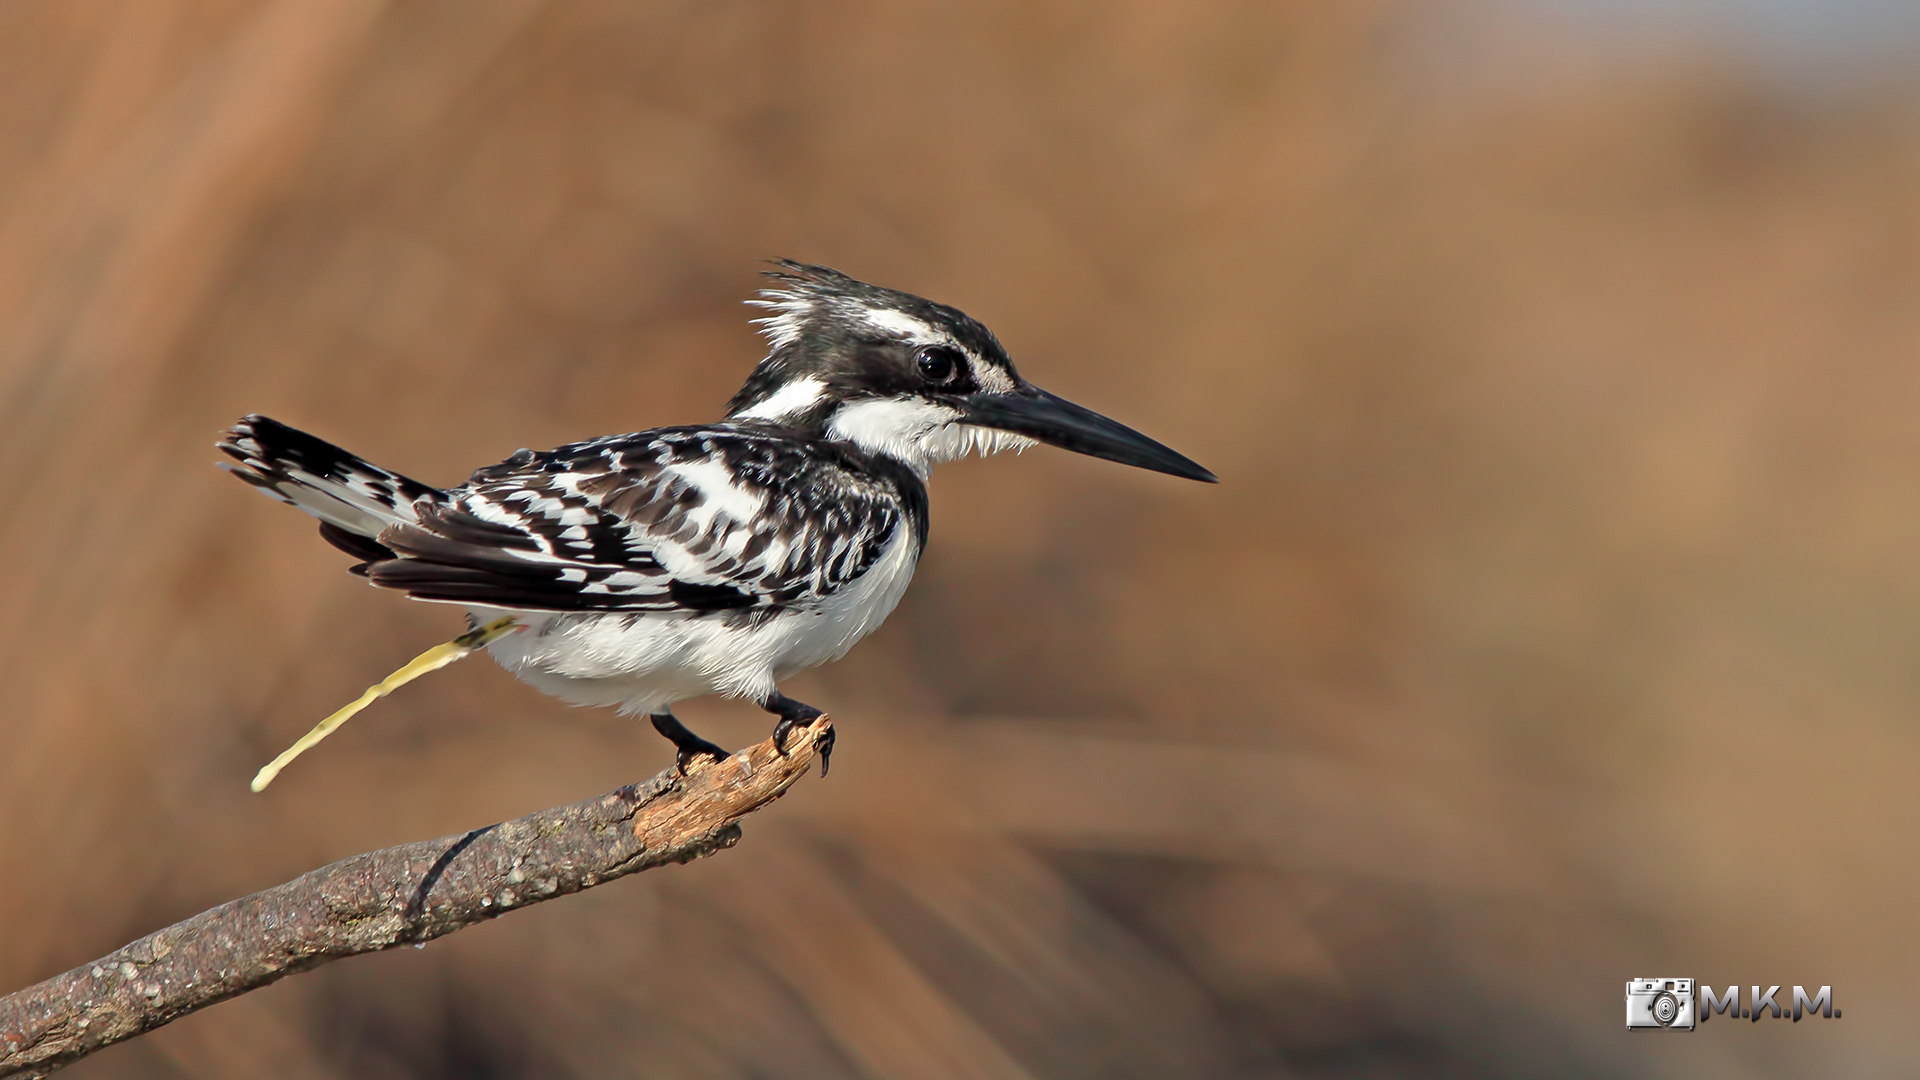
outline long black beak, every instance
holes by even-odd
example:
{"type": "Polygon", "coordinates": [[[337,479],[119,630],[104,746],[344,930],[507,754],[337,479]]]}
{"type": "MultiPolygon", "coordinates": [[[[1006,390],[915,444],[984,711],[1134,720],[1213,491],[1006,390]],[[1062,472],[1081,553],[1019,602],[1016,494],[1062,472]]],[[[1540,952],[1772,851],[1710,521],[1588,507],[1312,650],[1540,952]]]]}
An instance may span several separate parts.
{"type": "Polygon", "coordinates": [[[1025,383],[1011,393],[980,393],[961,398],[965,422],[1024,435],[1070,451],[1188,479],[1213,483],[1218,480],[1211,472],[1180,453],[1120,423],[1025,383]]]}

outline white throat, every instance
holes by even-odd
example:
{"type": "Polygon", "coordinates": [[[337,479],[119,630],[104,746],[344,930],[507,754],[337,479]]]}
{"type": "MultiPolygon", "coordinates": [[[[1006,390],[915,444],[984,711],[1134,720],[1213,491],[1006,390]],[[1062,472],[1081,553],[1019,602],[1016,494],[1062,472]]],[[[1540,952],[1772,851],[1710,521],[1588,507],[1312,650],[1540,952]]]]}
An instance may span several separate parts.
{"type": "Polygon", "coordinates": [[[932,465],[957,459],[975,451],[984,457],[1005,450],[1022,450],[1035,444],[1035,440],[1005,431],[959,423],[959,410],[915,398],[875,398],[843,405],[834,412],[826,430],[830,438],[850,442],[867,452],[899,460],[925,475],[932,465]]]}

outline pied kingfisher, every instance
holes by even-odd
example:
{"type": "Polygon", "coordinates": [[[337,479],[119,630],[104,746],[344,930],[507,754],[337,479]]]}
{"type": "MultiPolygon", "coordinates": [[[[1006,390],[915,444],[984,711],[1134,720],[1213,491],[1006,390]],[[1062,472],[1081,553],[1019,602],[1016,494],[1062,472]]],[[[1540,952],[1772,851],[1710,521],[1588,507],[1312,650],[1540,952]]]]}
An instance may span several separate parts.
{"type": "Polygon", "coordinates": [[[711,693],[751,699],[776,716],[775,746],[822,713],[779,692],[781,679],[840,657],[893,611],[928,538],[927,472],[934,463],[1043,443],[1176,476],[1212,482],[1214,475],[1186,457],[1127,427],[1039,389],[1022,378],[994,334],[961,311],[820,267],[781,260],[754,304],[771,313],[758,321],[771,346],[718,423],[603,437],[536,453],[524,449],[453,488],[438,489],[373,465],[329,443],[260,415],[246,416],[219,443],[237,477],[319,519],[322,538],[363,562],[352,569],[379,586],[467,608],[473,631],[396,674],[433,668],[482,644],[516,677],[569,702],[644,714],[676,747],[681,772],[698,756],[728,753],[686,729],[670,712],[675,701],[711,693]]]}

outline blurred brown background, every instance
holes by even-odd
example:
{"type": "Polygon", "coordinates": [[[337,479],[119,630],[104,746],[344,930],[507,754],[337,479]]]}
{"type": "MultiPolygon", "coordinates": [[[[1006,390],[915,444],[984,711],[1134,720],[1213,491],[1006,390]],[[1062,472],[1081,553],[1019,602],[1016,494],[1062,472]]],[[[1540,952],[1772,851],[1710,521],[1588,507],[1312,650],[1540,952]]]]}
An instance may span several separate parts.
{"type": "MultiPolygon", "coordinates": [[[[216,471],[215,433],[243,411],[268,412],[432,483],[524,447],[712,417],[761,352],[745,320],[759,258],[789,254],[960,305],[995,328],[1033,380],[1158,435],[1222,475],[1213,489],[1051,452],[948,467],[935,478],[934,542],[903,608],[848,659],[789,687],[840,719],[838,767],[751,822],[738,850],[520,913],[428,947],[346,962],[218,1007],[75,1067],[74,1077],[1243,1077],[1911,1075],[1919,1064],[1914,771],[1920,733],[1920,89],[1900,29],[1658,16],[1660,6],[1503,0],[895,5],[494,0],[49,0],[0,3],[0,535],[5,718],[0,721],[0,988],[27,985],[191,912],[357,851],[461,830],[649,776],[670,757],[646,724],[558,705],[475,660],[389,698],[255,797],[251,772],[319,717],[461,622],[456,611],[371,592],[303,518],[216,471]],[[1621,985],[1639,975],[1834,987],[1844,1021],[1710,1023],[1692,1035],[1628,1035],[1621,985]]],[[[696,701],[682,715],[722,743],[764,737],[757,710],[696,701]]]]}

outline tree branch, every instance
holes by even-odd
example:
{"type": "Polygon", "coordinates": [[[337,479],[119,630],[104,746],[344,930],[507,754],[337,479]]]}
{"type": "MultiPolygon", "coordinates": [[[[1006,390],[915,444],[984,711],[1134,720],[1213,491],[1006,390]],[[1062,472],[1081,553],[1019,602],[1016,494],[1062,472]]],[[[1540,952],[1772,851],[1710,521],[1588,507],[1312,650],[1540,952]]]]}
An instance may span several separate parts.
{"type": "Polygon", "coordinates": [[[356,855],[261,892],[221,905],[133,942],[95,961],[0,999],[0,1078],[40,1077],[107,1046],[144,1033],[189,1013],[336,959],[427,941],[528,905],[668,863],[683,863],[733,845],[740,837],[739,819],[779,797],[806,771],[831,726],[824,716],[807,729],[794,731],[784,757],[767,740],[716,764],[704,758],[684,778],[670,768],[643,784],[458,835],[356,855]]]}

